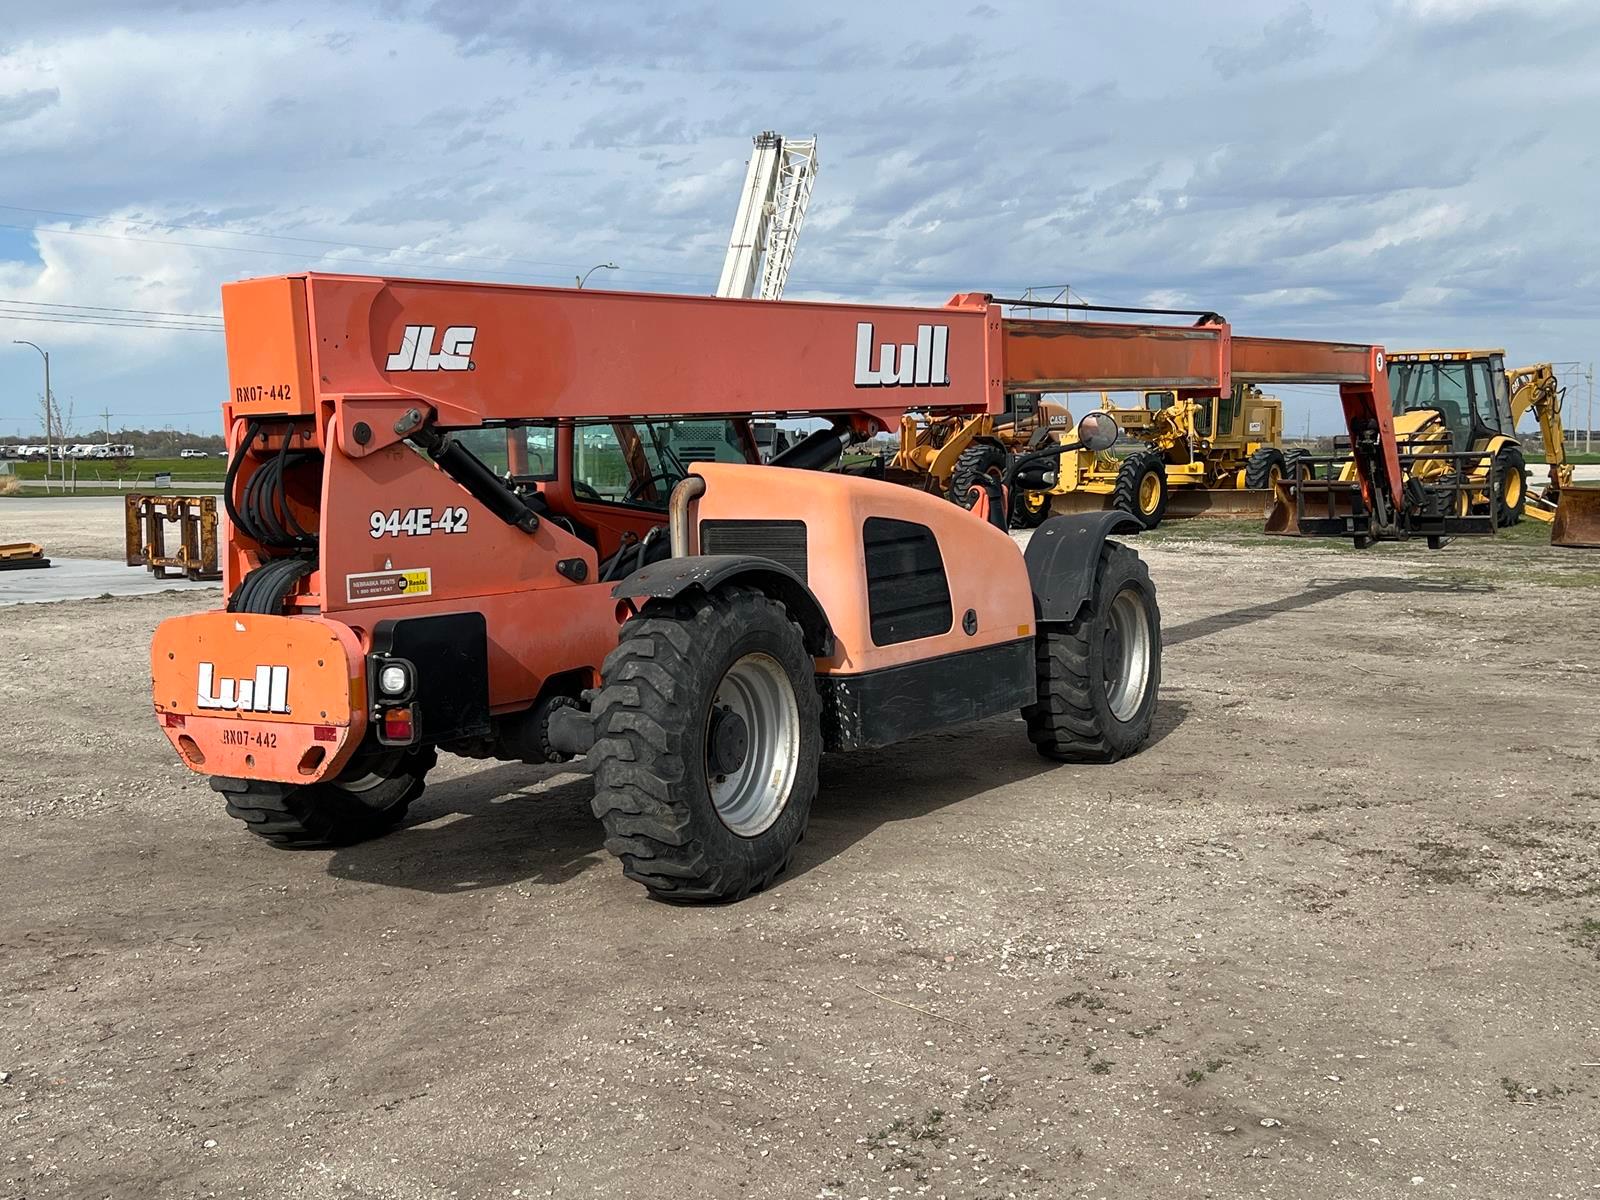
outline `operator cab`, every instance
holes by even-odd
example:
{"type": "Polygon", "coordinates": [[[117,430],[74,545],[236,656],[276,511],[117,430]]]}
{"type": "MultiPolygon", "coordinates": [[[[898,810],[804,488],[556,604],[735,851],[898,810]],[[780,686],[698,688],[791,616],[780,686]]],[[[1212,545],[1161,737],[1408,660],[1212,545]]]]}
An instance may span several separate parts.
{"type": "Polygon", "coordinates": [[[666,553],[665,537],[651,535],[664,527],[670,492],[696,462],[760,463],[760,452],[747,419],[686,418],[582,423],[567,421],[511,422],[456,432],[453,437],[514,487],[544,517],[555,521],[592,546],[600,557],[602,580],[612,576],[607,564],[631,569],[666,553]]]}
{"type": "Polygon", "coordinates": [[[1504,369],[1504,352],[1500,350],[1464,350],[1390,353],[1386,369],[1393,416],[1430,409],[1439,412],[1449,432],[1453,452],[1463,452],[1495,435],[1515,436],[1504,369]]]}

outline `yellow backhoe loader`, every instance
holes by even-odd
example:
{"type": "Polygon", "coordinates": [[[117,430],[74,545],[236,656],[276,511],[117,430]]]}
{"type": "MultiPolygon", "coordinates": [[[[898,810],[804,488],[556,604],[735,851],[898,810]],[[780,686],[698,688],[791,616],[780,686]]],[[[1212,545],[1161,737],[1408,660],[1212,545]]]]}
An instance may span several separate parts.
{"type": "MultiPolygon", "coordinates": [[[[1434,449],[1478,456],[1464,478],[1466,502],[1474,512],[1490,512],[1499,526],[1513,525],[1526,516],[1554,525],[1551,541],[1559,545],[1600,545],[1600,492],[1573,488],[1573,470],[1566,457],[1560,414],[1562,391],[1551,363],[1506,369],[1502,349],[1430,349],[1390,353],[1387,372],[1396,436],[1402,452],[1434,449]],[[1531,412],[1538,423],[1548,471],[1546,484],[1536,493],[1528,488],[1528,467],[1515,431],[1518,423],[1531,412]]],[[[1414,468],[1419,475],[1449,470],[1444,459],[1423,460],[1414,468]]]]}

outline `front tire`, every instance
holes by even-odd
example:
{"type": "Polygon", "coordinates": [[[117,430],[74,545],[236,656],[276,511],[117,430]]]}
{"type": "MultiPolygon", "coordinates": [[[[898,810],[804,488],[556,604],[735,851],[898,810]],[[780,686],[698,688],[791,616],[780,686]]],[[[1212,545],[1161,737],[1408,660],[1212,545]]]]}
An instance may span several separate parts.
{"type": "Polygon", "coordinates": [[[1247,489],[1258,490],[1271,489],[1289,473],[1284,452],[1275,447],[1260,447],[1247,458],[1245,469],[1245,485],[1247,489]]]}
{"type": "Polygon", "coordinates": [[[352,845],[390,832],[404,817],[411,803],[424,791],[426,774],[437,762],[437,754],[430,746],[413,750],[361,750],[334,780],[303,786],[265,781],[212,778],[212,787],[225,796],[227,814],[243,822],[252,833],[278,846],[299,848],[352,845]]]}
{"type": "Polygon", "coordinates": [[[1070,626],[1041,627],[1036,637],[1037,701],[1023,709],[1030,739],[1042,756],[1063,761],[1112,762],[1136,752],[1149,739],[1159,689],[1161,656],[1160,612],[1147,567],[1133,550],[1109,541],[1101,549],[1093,595],[1086,611],[1070,626]]]}
{"type": "Polygon", "coordinates": [[[1495,454],[1496,471],[1499,481],[1499,491],[1493,506],[1496,524],[1502,527],[1514,526],[1522,520],[1527,502],[1527,475],[1525,458],[1520,448],[1512,443],[1501,447],[1495,454]]]}
{"type": "Polygon", "coordinates": [[[588,757],[597,783],[593,809],[606,828],[605,848],[620,859],[626,876],[644,885],[654,898],[676,903],[737,900],[766,887],[784,870],[804,832],[817,786],[821,739],[814,666],[798,627],[781,604],[750,588],[728,587],[716,593],[651,604],[622,628],[620,645],[604,661],[601,692],[594,706],[597,739],[588,757]]]}
{"type": "Polygon", "coordinates": [[[1168,485],[1164,461],[1159,453],[1153,450],[1139,450],[1122,460],[1112,494],[1112,507],[1132,514],[1142,521],[1146,529],[1155,529],[1163,518],[1168,498],[1168,485]]]}

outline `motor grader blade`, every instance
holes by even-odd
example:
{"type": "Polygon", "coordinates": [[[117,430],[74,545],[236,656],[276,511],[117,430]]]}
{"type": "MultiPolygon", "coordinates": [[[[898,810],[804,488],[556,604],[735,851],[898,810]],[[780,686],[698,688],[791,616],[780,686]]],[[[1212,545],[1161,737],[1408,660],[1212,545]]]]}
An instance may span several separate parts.
{"type": "Polygon", "coordinates": [[[1561,490],[1552,526],[1551,545],[1572,548],[1600,548],[1600,488],[1569,486],[1561,490]]]}
{"type": "Polygon", "coordinates": [[[51,565],[50,560],[44,556],[42,548],[39,544],[27,542],[0,543],[0,570],[47,568],[51,565]]]}
{"type": "Polygon", "coordinates": [[[1164,519],[1200,517],[1223,518],[1246,518],[1259,519],[1273,507],[1275,496],[1274,491],[1267,489],[1220,489],[1173,487],[1169,493],[1164,519]]]}

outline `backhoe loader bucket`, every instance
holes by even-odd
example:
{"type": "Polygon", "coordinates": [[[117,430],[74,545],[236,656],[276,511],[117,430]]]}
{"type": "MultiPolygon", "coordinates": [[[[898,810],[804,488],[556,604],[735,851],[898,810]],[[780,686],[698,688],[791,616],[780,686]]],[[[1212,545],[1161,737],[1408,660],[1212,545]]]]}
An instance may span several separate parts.
{"type": "Polygon", "coordinates": [[[1551,545],[1575,548],[1600,548],[1600,488],[1585,488],[1569,486],[1561,490],[1552,528],[1551,545]]]}

